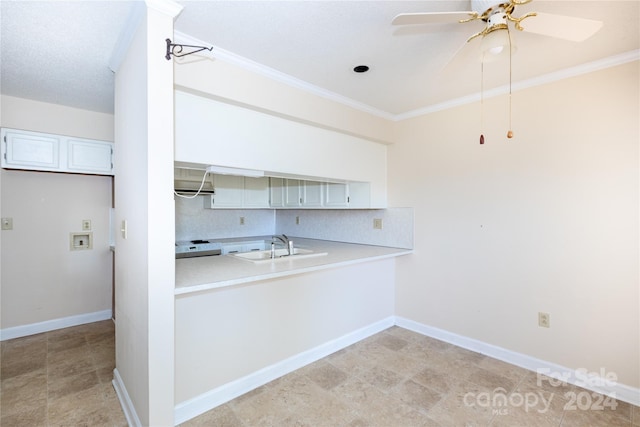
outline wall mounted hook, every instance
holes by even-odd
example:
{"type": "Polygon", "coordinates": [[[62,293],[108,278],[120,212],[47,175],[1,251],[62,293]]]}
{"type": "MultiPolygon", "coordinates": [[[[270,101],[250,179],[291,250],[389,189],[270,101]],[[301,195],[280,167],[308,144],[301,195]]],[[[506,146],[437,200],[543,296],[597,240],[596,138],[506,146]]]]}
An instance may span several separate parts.
{"type": "Polygon", "coordinates": [[[176,44],[172,43],[170,39],[166,38],[166,52],[165,59],[170,60],[172,55],[175,57],[180,57],[188,55],[199,52],[205,50],[212,51],[213,47],[196,46],[190,45],[176,44]],[[182,53],[184,48],[190,48],[194,50],[188,52],[182,53]]]}

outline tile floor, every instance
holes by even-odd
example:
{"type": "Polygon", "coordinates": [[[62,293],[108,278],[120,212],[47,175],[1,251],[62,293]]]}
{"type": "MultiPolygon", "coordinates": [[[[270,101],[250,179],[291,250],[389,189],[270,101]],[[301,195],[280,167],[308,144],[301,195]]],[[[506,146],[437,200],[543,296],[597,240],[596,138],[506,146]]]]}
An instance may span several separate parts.
{"type": "Polygon", "coordinates": [[[127,424],[111,382],[115,365],[115,331],[113,322],[109,320],[6,341],[1,344],[0,380],[0,427],[26,426],[30,427],[43,426],[126,426],[127,424]]]}
{"type": "MultiPolygon", "coordinates": [[[[531,372],[397,327],[393,327],[244,395],[185,423],[183,427],[196,426],[252,427],[257,426],[378,426],[383,427],[444,426],[640,426],[640,408],[621,402],[609,402],[594,394],[570,385],[555,385],[531,372]]],[[[2,342],[0,413],[0,426],[126,426],[126,422],[111,383],[114,360],[114,327],[110,320],[2,342]]]]}
{"type": "Polygon", "coordinates": [[[621,402],[601,402],[604,410],[598,410],[600,397],[570,385],[553,385],[543,377],[539,385],[536,373],[397,327],[393,327],[290,374],[184,423],[183,427],[206,426],[245,427],[262,426],[307,426],[311,427],[356,426],[403,427],[424,426],[633,426],[640,426],[640,408],[621,402]],[[499,406],[500,397],[505,397],[507,405],[499,406]],[[611,403],[618,403],[614,411],[609,408],[611,403]],[[572,410],[574,395],[576,403],[576,410],[572,410]]]}

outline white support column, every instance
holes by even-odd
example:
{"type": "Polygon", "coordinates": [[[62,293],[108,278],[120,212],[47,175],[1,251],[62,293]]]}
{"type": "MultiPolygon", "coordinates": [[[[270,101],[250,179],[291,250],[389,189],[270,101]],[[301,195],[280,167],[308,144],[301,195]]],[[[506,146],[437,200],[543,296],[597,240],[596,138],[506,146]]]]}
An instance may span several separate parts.
{"type": "Polygon", "coordinates": [[[175,226],[173,192],[173,62],[164,58],[167,38],[173,38],[173,21],[183,8],[168,0],[147,0],[137,26],[116,73],[115,106],[115,132],[116,154],[115,199],[116,223],[118,231],[126,223],[126,231],[117,232],[116,249],[116,381],[131,425],[169,426],[174,424],[174,254],[175,226]]]}

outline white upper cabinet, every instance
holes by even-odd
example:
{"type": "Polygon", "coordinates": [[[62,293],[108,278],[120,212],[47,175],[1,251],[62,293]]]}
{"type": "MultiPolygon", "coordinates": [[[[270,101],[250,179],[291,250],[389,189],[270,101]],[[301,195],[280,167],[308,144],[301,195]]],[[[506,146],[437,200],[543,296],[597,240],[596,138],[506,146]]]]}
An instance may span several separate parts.
{"type": "Polygon", "coordinates": [[[302,180],[294,179],[285,179],[285,188],[284,192],[285,198],[285,207],[298,207],[302,206],[301,185],[302,180]]]}
{"type": "Polygon", "coordinates": [[[285,199],[284,192],[285,187],[284,184],[284,178],[270,177],[270,207],[284,207],[284,203],[285,199]]]}
{"type": "Polygon", "coordinates": [[[329,207],[335,208],[344,207],[349,207],[349,185],[342,183],[325,183],[324,188],[325,189],[324,196],[324,206],[329,207]]]}
{"type": "Polygon", "coordinates": [[[52,135],[51,136],[27,132],[20,132],[7,129],[3,129],[2,141],[3,143],[3,150],[2,167],[22,167],[27,168],[31,167],[52,170],[58,169],[60,166],[59,156],[60,148],[60,138],[52,135]]]}
{"type": "Polygon", "coordinates": [[[113,143],[109,142],[75,138],[64,136],[4,128],[1,130],[2,146],[2,167],[7,168],[61,172],[82,173],[106,175],[113,175],[113,143]]]}
{"type": "Polygon", "coordinates": [[[312,181],[297,179],[271,178],[270,183],[271,202],[270,206],[274,208],[309,208],[332,209],[365,208],[369,208],[370,194],[370,183],[336,183],[312,181]]]}
{"type": "Polygon", "coordinates": [[[205,198],[205,207],[214,209],[219,208],[269,208],[269,177],[263,177],[258,178],[227,175],[214,175],[213,180],[215,194],[205,198]]]}
{"type": "Polygon", "coordinates": [[[310,181],[295,179],[284,179],[284,196],[285,200],[284,207],[294,208],[299,207],[310,208],[323,206],[322,187],[322,182],[310,181]]]}
{"type": "Polygon", "coordinates": [[[322,183],[314,181],[302,181],[302,207],[323,207],[323,200],[322,183]]]}
{"type": "Polygon", "coordinates": [[[269,191],[269,177],[261,177],[257,178],[253,177],[245,177],[244,182],[243,203],[244,207],[255,208],[265,208],[269,207],[269,200],[270,196],[269,191]]]}
{"type": "Polygon", "coordinates": [[[213,179],[215,194],[211,196],[211,208],[228,208],[243,207],[244,177],[228,175],[214,175],[213,179]]]}
{"type": "Polygon", "coordinates": [[[111,174],[113,169],[112,158],[113,147],[111,143],[99,141],[92,141],[73,139],[69,139],[67,146],[68,161],[67,164],[70,171],[95,173],[100,174],[111,174]]]}
{"type": "Polygon", "coordinates": [[[314,181],[307,181],[299,179],[287,179],[284,180],[284,206],[288,208],[322,208],[322,183],[314,181]]]}

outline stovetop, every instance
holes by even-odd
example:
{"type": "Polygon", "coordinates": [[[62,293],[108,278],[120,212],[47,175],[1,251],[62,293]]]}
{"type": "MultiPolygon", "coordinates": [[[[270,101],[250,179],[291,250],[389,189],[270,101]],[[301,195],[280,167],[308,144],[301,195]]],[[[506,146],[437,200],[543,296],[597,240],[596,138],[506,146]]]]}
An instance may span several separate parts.
{"type": "Polygon", "coordinates": [[[217,255],[221,255],[221,244],[217,242],[213,242],[206,240],[196,239],[196,240],[176,242],[175,246],[176,250],[176,258],[186,258],[204,256],[217,255]]]}

